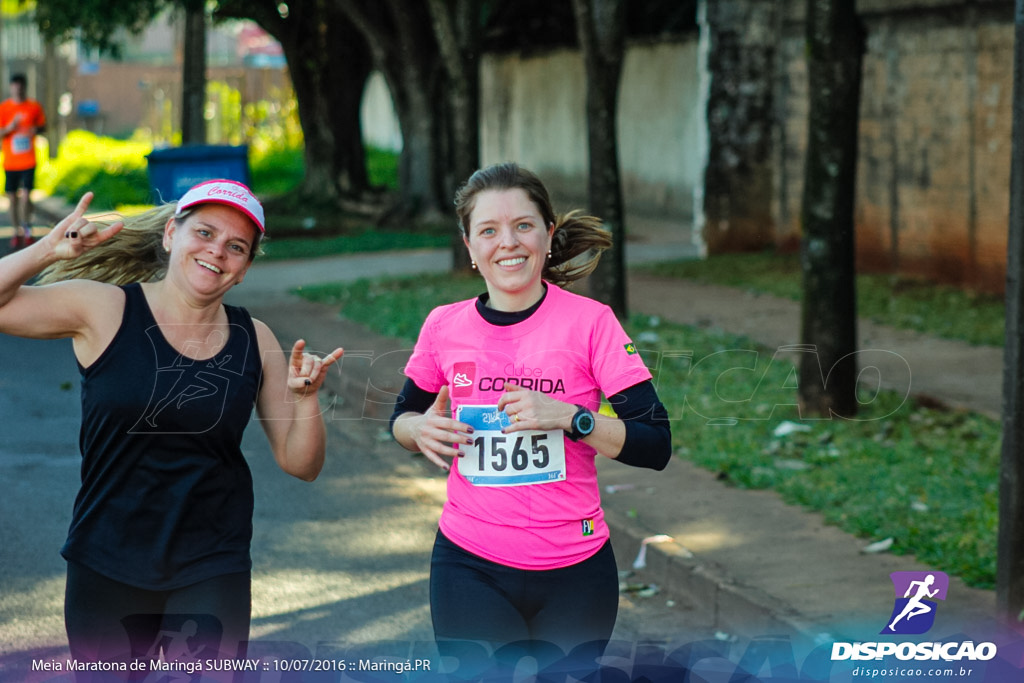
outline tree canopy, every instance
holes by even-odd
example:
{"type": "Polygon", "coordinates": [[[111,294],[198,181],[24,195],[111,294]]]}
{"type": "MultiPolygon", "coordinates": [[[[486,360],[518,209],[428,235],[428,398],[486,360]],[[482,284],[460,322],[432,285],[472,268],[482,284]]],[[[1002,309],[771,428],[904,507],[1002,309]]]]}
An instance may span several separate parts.
{"type": "Polygon", "coordinates": [[[37,0],[35,10],[36,20],[42,34],[58,43],[73,39],[79,39],[85,44],[113,54],[118,52],[117,33],[123,30],[133,33],[140,33],[162,11],[173,6],[183,7],[189,2],[201,2],[201,0],[37,0]]]}

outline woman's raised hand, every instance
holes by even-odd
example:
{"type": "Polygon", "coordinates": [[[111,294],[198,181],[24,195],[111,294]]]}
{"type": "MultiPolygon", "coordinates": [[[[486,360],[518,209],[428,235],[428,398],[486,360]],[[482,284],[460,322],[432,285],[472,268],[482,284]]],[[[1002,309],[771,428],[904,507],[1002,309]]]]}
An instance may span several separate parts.
{"type": "Polygon", "coordinates": [[[341,358],[344,352],[342,348],[337,348],[331,353],[322,357],[305,352],[306,342],[300,339],[295,342],[290,355],[289,366],[288,386],[291,391],[302,396],[311,393],[315,394],[321,387],[326,377],[326,370],[341,358]]]}
{"type": "Polygon", "coordinates": [[[123,227],[123,222],[119,221],[102,228],[86,219],[84,215],[94,195],[90,192],[86,192],[79,201],[75,209],[55,226],[44,239],[52,249],[55,256],[60,260],[74,259],[117,234],[123,227]]]}

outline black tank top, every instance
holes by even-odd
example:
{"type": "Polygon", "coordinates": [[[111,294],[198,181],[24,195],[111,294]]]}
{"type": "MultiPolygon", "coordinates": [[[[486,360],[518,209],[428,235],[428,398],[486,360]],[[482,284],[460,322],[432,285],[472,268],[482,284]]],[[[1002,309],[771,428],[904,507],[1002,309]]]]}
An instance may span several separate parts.
{"type": "Polygon", "coordinates": [[[123,286],[126,298],[122,323],[112,342],[89,368],[82,368],[81,487],[74,505],[72,522],[62,555],[114,580],[148,590],[169,590],[217,576],[250,570],[253,503],[252,475],[239,447],[255,403],[261,379],[261,361],[253,322],[245,309],[226,305],[230,333],[224,348],[209,360],[195,360],[175,350],[165,339],[138,284],[123,286]]]}

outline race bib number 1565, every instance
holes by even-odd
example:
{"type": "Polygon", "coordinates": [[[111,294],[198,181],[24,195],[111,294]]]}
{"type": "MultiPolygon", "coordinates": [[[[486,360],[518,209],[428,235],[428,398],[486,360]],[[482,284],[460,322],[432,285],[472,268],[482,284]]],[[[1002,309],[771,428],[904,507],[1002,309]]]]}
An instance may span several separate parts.
{"type": "Polygon", "coordinates": [[[495,406],[474,406],[464,405],[457,409],[456,419],[473,427],[474,444],[463,448],[465,455],[459,459],[458,470],[470,483],[479,486],[513,486],[543,484],[565,479],[565,461],[564,432],[560,430],[543,431],[531,430],[502,434],[500,430],[511,424],[510,417],[495,406]]]}

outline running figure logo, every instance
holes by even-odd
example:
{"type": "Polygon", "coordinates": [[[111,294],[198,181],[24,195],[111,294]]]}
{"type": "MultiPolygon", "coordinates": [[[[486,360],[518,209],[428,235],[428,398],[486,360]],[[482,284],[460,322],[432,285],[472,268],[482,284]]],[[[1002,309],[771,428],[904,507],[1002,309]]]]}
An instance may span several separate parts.
{"type": "Polygon", "coordinates": [[[922,572],[903,571],[890,574],[894,586],[896,598],[893,610],[887,625],[880,634],[902,634],[906,635],[923,634],[931,628],[934,622],[937,604],[933,599],[944,600],[948,589],[949,579],[945,573],[936,571],[922,572]]]}

